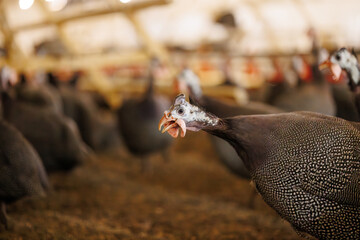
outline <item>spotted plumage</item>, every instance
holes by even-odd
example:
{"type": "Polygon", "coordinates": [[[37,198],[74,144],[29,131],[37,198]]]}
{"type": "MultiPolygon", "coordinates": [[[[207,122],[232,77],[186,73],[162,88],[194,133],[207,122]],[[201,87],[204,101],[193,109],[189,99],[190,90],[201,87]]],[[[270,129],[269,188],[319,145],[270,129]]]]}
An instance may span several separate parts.
{"type": "MultiPolygon", "coordinates": [[[[244,162],[251,175],[253,182],[266,203],[276,210],[279,215],[291,223],[297,231],[305,232],[319,239],[360,239],[360,124],[329,116],[308,112],[295,112],[281,114],[241,116],[230,118],[218,118],[211,114],[207,116],[218,120],[217,126],[198,124],[188,120],[189,116],[185,114],[180,118],[189,126],[196,127],[216,136],[221,137],[232,145],[244,162]]],[[[171,111],[168,116],[173,116],[171,111]]],[[[184,98],[181,94],[178,98],[184,98]]]]}

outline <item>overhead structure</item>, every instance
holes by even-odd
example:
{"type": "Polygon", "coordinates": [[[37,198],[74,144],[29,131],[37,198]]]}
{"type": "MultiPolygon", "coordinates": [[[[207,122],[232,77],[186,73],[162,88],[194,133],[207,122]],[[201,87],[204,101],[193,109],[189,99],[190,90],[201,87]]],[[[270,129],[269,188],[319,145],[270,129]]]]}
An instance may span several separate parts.
{"type": "MultiPolygon", "coordinates": [[[[143,28],[135,15],[138,10],[144,9],[153,6],[158,6],[168,4],[170,0],[153,0],[123,4],[116,3],[112,8],[101,8],[86,12],[71,11],[59,13],[50,12],[47,3],[43,0],[36,0],[35,3],[45,19],[38,22],[23,23],[14,27],[10,27],[5,12],[6,5],[10,1],[2,1],[1,8],[2,12],[1,27],[5,42],[4,46],[8,53],[2,63],[9,65],[19,71],[30,71],[39,69],[47,71],[63,69],[70,70],[85,70],[88,74],[88,81],[91,81],[91,85],[100,92],[106,93],[110,96],[113,87],[101,69],[106,66],[146,62],[151,57],[155,56],[166,63],[170,63],[167,51],[162,45],[155,42],[151,38],[143,28]],[[73,38],[66,32],[65,25],[78,20],[98,18],[112,14],[121,14],[129,20],[142,43],[142,48],[136,51],[121,53],[117,52],[89,54],[81,54],[77,49],[73,38]],[[60,57],[42,56],[36,56],[33,51],[27,54],[22,51],[16,38],[16,34],[51,26],[55,30],[56,36],[66,48],[69,54],[60,57]]],[[[20,7],[27,9],[33,4],[31,2],[24,3],[20,1],[20,7]]]]}
{"type": "Polygon", "coordinates": [[[101,70],[105,67],[146,63],[150,57],[156,56],[169,66],[171,74],[175,75],[168,49],[180,49],[202,56],[197,50],[204,46],[219,50],[204,53],[205,57],[212,58],[212,54],[223,54],[240,61],[249,56],[265,57],[274,55],[289,56],[298,53],[310,53],[312,42],[308,35],[309,28],[314,28],[319,41],[323,45],[335,47],[342,46],[349,46],[360,48],[360,19],[358,14],[360,7],[358,0],[348,0],[341,3],[335,0],[195,0],[45,0],[2,0],[1,4],[0,29],[3,36],[2,42],[8,53],[7,58],[0,58],[0,64],[8,64],[20,71],[65,69],[72,70],[83,69],[90,75],[91,85],[103,92],[113,91],[114,85],[101,70]],[[68,52],[58,57],[34,55],[34,45],[55,39],[60,41],[68,52]],[[231,14],[235,25],[230,30],[216,22],[216,16],[225,12],[231,14]],[[60,3],[56,7],[48,5],[56,2],[60,3]],[[216,46],[226,46],[221,48],[216,46]]]}
{"type": "MultiPolygon", "coordinates": [[[[148,7],[168,4],[170,0],[153,0],[122,4],[116,4],[117,7],[84,12],[76,14],[72,13],[61,14],[50,12],[44,0],[36,0],[35,3],[41,11],[44,17],[43,21],[32,23],[26,23],[12,27],[9,24],[5,13],[2,22],[2,31],[6,42],[12,46],[18,45],[15,36],[24,32],[46,27],[55,27],[55,31],[57,36],[66,47],[71,54],[60,59],[56,59],[49,57],[40,59],[28,53],[24,53],[20,62],[18,57],[15,62],[14,60],[7,63],[19,70],[31,70],[39,68],[48,69],[60,68],[77,69],[84,69],[107,66],[112,63],[118,64],[124,63],[125,58],[127,63],[134,61],[145,61],[149,55],[153,55],[165,60],[168,59],[167,53],[162,46],[151,39],[136,18],[135,14],[137,11],[148,7]],[[133,26],[135,31],[143,44],[142,49],[131,53],[125,53],[123,56],[121,53],[105,54],[101,53],[89,55],[78,53],[74,43],[74,39],[68,35],[65,28],[65,24],[73,21],[98,17],[102,17],[111,14],[121,14],[126,17],[133,26]]],[[[2,1],[2,9],[5,9],[5,5],[11,1],[2,1]]],[[[21,47],[16,48],[21,52],[21,47]]],[[[14,55],[14,52],[11,52],[10,56],[14,55]]]]}

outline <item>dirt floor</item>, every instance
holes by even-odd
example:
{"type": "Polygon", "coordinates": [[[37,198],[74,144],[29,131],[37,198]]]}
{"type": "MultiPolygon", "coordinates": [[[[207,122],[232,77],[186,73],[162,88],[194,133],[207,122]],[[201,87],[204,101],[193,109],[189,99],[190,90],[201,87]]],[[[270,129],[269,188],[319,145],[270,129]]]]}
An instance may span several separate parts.
{"type": "Polygon", "coordinates": [[[0,231],[0,239],[18,239],[31,240],[54,239],[64,240],[71,239],[132,239],[183,240],[212,239],[216,240],[233,239],[300,239],[287,222],[278,217],[275,212],[264,203],[260,196],[256,196],[253,208],[249,208],[249,202],[253,189],[247,181],[238,178],[227,171],[218,160],[206,135],[190,133],[185,139],[177,139],[171,152],[172,160],[166,163],[160,156],[155,156],[151,159],[152,165],[152,173],[141,173],[139,160],[129,155],[124,149],[109,154],[101,154],[92,161],[67,174],[60,174],[50,177],[54,188],[47,198],[41,199],[22,200],[8,207],[8,213],[12,224],[10,231],[0,231]]]}

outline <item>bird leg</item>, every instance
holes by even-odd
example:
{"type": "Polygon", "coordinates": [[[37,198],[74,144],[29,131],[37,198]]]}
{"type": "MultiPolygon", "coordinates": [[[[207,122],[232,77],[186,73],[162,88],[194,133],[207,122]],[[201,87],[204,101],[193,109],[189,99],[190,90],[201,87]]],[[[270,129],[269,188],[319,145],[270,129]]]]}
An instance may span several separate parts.
{"type": "Polygon", "coordinates": [[[1,202],[0,205],[0,223],[4,225],[6,230],[8,230],[8,224],[6,210],[6,206],[4,202],[1,202]]]}

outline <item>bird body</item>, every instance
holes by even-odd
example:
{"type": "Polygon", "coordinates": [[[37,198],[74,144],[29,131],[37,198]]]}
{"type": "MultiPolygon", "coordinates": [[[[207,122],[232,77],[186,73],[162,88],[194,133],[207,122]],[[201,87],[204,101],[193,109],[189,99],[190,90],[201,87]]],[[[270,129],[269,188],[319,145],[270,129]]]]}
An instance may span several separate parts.
{"type": "Polygon", "coordinates": [[[167,136],[160,134],[156,129],[159,117],[161,117],[164,108],[170,107],[170,101],[161,96],[153,96],[143,99],[130,99],[124,102],[123,106],[119,110],[118,114],[119,118],[119,125],[122,136],[127,147],[134,155],[144,156],[167,148],[171,143],[171,139],[167,136]]]}
{"type": "Polygon", "coordinates": [[[10,203],[26,195],[45,195],[45,190],[49,188],[49,185],[46,172],[37,153],[27,140],[23,137],[21,133],[10,124],[3,120],[0,120],[0,166],[0,201],[10,203]]]}
{"type": "MultiPolygon", "coordinates": [[[[221,136],[230,141],[243,159],[252,176],[257,189],[265,201],[298,230],[306,232],[320,239],[359,239],[360,235],[360,133],[360,125],[348,122],[344,120],[306,112],[282,114],[267,116],[255,116],[231,119],[225,119],[226,125],[230,126],[225,137],[221,131],[221,136]]],[[[210,133],[217,134],[217,130],[209,130],[210,133]]]]}
{"type": "Polygon", "coordinates": [[[93,113],[95,110],[93,105],[89,96],[82,92],[80,92],[71,86],[68,86],[64,84],[59,84],[58,89],[62,99],[64,111],[64,115],[74,120],[78,127],[82,138],[87,145],[94,149],[96,148],[96,141],[94,131],[95,121],[95,117],[93,113]]]}
{"type": "Polygon", "coordinates": [[[249,171],[256,188],[267,204],[277,211],[279,215],[291,223],[296,230],[310,234],[320,239],[360,239],[360,124],[338,118],[310,112],[300,112],[260,115],[241,116],[221,119],[186,102],[184,96],[179,95],[170,111],[166,112],[160,124],[171,134],[176,131],[193,130],[197,131],[201,129],[227,141],[233,146],[249,171]]]}
{"type": "Polygon", "coordinates": [[[63,107],[63,114],[74,121],[78,128],[82,138],[85,143],[94,150],[98,151],[102,151],[119,146],[120,144],[120,140],[117,131],[115,114],[109,109],[109,106],[103,106],[107,104],[100,94],[82,91],[79,91],[75,86],[78,78],[78,74],[74,75],[70,83],[61,83],[50,72],[48,75],[49,81],[57,88],[63,107]]]}
{"type": "Polygon", "coordinates": [[[26,103],[32,104],[36,106],[46,107],[52,110],[57,113],[62,114],[63,110],[62,102],[61,97],[58,91],[54,87],[49,84],[36,84],[23,83],[15,87],[16,94],[17,98],[23,102],[28,102],[26,103]]]}
{"type": "Polygon", "coordinates": [[[168,136],[161,135],[156,129],[159,117],[161,117],[163,109],[170,106],[170,102],[164,97],[154,93],[154,78],[153,73],[157,60],[153,59],[150,64],[149,82],[146,90],[142,96],[138,98],[131,98],[125,101],[119,109],[118,112],[118,121],[119,131],[125,144],[130,152],[134,155],[142,157],[142,169],[145,170],[149,168],[149,164],[147,158],[154,153],[161,153],[166,161],[168,160],[168,155],[167,151],[172,143],[172,139],[168,136]]]}
{"type": "Polygon", "coordinates": [[[320,113],[333,116],[336,114],[336,108],[331,89],[329,85],[324,79],[322,75],[317,68],[317,65],[312,67],[308,66],[308,70],[311,71],[311,79],[306,81],[298,77],[298,85],[293,87],[287,86],[284,82],[280,83],[276,83],[277,87],[273,87],[273,93],[269,94],[270,96],[267,101],[270,104],[281,109],[288,112],[295,111],[308,111],[320,113]]]}
{"type": "Polygon", "coordinates": [[[23,137],[21,133],[10,124],[3,120],[0,120],[0,199],[0,203],[1,207],[0,212],[0,223],[5,225],[6,228],[8,228],[7,218],[6,217],[5,204],[11,203],[26,196],[45,196],[45,191],[49,189],[49,184],[44,167],[37,153],[27,140],[23,137]]]}
{"type": "Polygon", "coordinates": [[[69,170],[80,164],[88,154],[87,146],[82,141],[75,123],[71,120],[46,107],[37,106],[29,103],[20,101],[15,98],[4,101],[4,118],[11,123],[25,136],[38,152],[47,170],[50,171],[69,170]]]}
{"type": "Polygon", "coordinates": [[[336,106],[337,111],[336,116],[344,119],[350,121],[360,121],[360,116],[357,110],[356,104],[355,104],[353,95],[349,90],[347,84],[343,83],[332,84],[331,88],[336,106]]]}

